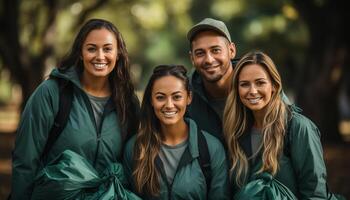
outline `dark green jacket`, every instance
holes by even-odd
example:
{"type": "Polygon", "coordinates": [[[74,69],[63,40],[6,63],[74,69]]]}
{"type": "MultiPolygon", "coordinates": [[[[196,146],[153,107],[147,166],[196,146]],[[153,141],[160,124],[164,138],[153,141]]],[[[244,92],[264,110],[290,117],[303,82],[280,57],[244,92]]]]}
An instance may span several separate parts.
{"type": "Polygon", "coordinates": [[[202,78],[196,70],[192,75],[191,79],[190,79],[192,87],[193,96],[192,101],[187,110],[187,116],[195,121],[201,129],[213,135],[217,138],[223,141],[222,121],[219,116],[215,111],[213,107],[209,103],[209,102],[203,83],[202,78]]]}
{"type": "MultiPolygon", "coordinates": [[[[285,148],[279,162],[279,169],[275,177],[279,181],[290,189],[298,199],[326,199],[326,169],[323,157],[323,152],[320,140],[320,132],[313,122],[301,114],[293,111],[292,113],[293,117],[290,123],[290,128],[285,141],[285,148]]],[[[240,141],[241,146],[248,157],[252,154],[250,134],[246,134],[240,141]]],[[[260,159],[254,163],[250,162],[250,172],[249,170],[250,177],[261,168],[261,155],[260,153],[260,159]]],[[[234,190],[238,188],[235,185],[234,190]]]]}
{"type": "MultiPolygon", "coordinates": [[[[192,200],[190,199],[202,200],[207,199],[207,189],[205,179],[200,167],[198,160],[199,156],[197,140],[197,127],[194,121],[189,119],[186,119],[189,125],[189,138],[188,145],[181,159],[176,173],[174,177],[173,183],[168,185],[161,160],[157,156],[156,163],[158,169],[162,169],[160,173],[162,175],[159,177],[160,183],[160,196],[157,198],[144,197],[148,199],[175,200],[180,199],[192,200]]],[[[228,171],[224,149],[220,142],[213,136],[203,131],[206,140],[207,140],[211,164],[212,178],[208,198],[214,200],[229,199],[228,184],[228,171]]],[[[136,137],[133,137],[127,144],[124,153],[124,164],[125,172],[129,179],[133,189],[132,177],[131,177],[133,162],[133,150],[136,137]]]]}
{"type": "MultiPolygon", "coordinates": [[[[110,162],[117,162],[121,155],[121,150],[122,142],[118,117],[112,101],[107,102],[100,127],[97,127],[95,121],[91,105],[88,96],[83,90],[80,83],[78,75],[74,68],[70,68],[66,73],[62,74],[55,68],[50,75],[70,80],[74,85],[74,93],[72,106],[69,118],[66,126],[48,154],[48,161],[53,159],[65,150],[71,150],[88,160],[90,163],[99,173],[103,171],[110,162]]],[[[37,172],[41,167],[39,159],[47,140],[49,131],[53,125],[54,118],[58,110],[59,90],[57,81],[50,79],[43,82],[30,97],[22,114],[17,133],[13,154],[12,185],[12,198],[20,200],[30,199],[33,188],[33,180],[37,172]]]]}

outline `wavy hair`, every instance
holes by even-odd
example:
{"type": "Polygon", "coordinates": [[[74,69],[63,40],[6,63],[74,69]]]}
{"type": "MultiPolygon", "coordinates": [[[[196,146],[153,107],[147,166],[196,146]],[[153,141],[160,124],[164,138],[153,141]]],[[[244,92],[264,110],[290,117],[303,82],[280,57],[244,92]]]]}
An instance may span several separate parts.
{"type": "Polygon", "coordinates": [[[155,160],[159,152],[162,139],[160,132],[160,123],[154,112],[152,105],[152,90],[155,81],[166,76],[173,76],[182,81],[188,94],[190,94],[190,86],[188,77],[186,75],[187,71],[183,65],[158,65],[153,71],[145,90],[141,106],[140,129],[135,141],[134,150],[134,166],[133,177],[137,192],[153,196],[158,196],[160,189],[160,184],[158,179],[159,175],[155,164],[155,160]]]}
{"type": "Polygon", "coordinates": [[[135,133],[137,131],[139,122],[138,118],[139,108],[139,102],[136,97],[134,87],[131,80],[128,54],[124,40],[117,27],[107,20],[99,19],[89,19],[81,28],[77,35],[69,52],[62,60],[58,67],[59,70],[63,72],[72,67],[76,67],[77,70],[80,76],[84,69],[84,65],[81,56],[83,43],[90,32],[94,30],[106,29],[115,35],[117,42],[117,47],[118,57],[116,65],[109,76],[109,80],[112,92],[112,98],[115,104],[118,115],[119,122],[122,126],[122,136],[124,140],[127,136],[127,134],[135,133]]]}
{"type": "Polygon", "coordinates": [[[263,125],[262,132],[263,136],[262,149],[262,166],[257,173],[260,173],[266,171],[274,175],[277,173],[279,167],[278,160],[283,149],[283,145],[286,125],[286,117],[289,111],[287,105],[281,100],[282,86],[282,81],[275,65],[269,56],[259,51],[255,51],[245,54],[237,64],[235,68],[235,72],[233,78],[233,82],[232,89],[228,97],[224,112],[224,118],[223,122],[224,136],[227,144],[231,166],[230,173],[232,178],[234,173],[234,181],[238,187],[241,187],[246,181],[248,173],[248,159],[239,144],[239,139],[250,130],[254,122],[254,118],[251,110],[244,106],[240,99],[238,91],[238,81],[240,73],[245,66],[255,64],[262,66],[269,75],[274,91],[269,102],[266,106],[266,113],[263,120],[263,125]]]}

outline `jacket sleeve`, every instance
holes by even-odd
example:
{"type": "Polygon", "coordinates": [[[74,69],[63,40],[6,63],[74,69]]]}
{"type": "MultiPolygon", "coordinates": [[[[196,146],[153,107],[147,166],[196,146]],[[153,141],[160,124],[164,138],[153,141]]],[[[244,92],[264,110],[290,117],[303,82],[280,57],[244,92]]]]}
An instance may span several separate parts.
{"type": "Polygon", "coordinates": [[[312,121],[305,117],[297,113],[293,118],[291,128],[291,132],[290,138],[291,144],[291,157],[297,181],[300,199],[326,199],[326,169],[323,157],[323,153],[322,146],[320,140],[320,133],[318,129],[312,121]]]}
{"type": "Polygon", "coordinates": [[[211,176],[212,176],[210,188],[208,195],[208,199],[211,200],[216,200],[229,199],[228,168],[225,151],[223,146],[218,139],[215,138],[215,137],[208,134],[205,134],[207,140],[209,151],[210,156],[211,172],[211,176]]]}
{"type": "Polygon", "coordinates": [[[34,179],[39,166],[39,158],[46,142],[47,136],[50,129],[53,124],[54,118],[54,114],[53,107],[58,107],[58,97],[56,93],[56,100],[53,100],[54,93],[58,91],[57,83],[52,89],[54,84],[52,79],[41,84],[32,95],[29,99],[22,114],[17,131],[15,145],[12,156],[12,187],[11,198],[21,200],[30,199],[33,187],[34,179]]]}

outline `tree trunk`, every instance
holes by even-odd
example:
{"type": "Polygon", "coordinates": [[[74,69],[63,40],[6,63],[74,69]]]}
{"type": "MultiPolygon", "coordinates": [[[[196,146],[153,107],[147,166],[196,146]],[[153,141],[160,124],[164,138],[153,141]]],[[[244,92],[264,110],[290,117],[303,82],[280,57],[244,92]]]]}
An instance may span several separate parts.
{"type": "Polygon", "coordinates": [[[294,0],[296,6],[302,17],[305,21],[309,29],[310,37],[310,43],[304,66],[302,69],[297,94],[297,103],[302,107],[305,115],[310,117],[320,128],[322,135],[322,140],[328,142],[338,142],[342,140],[338,129],[339,119],[339,115],[338,100],[343,78],[343,70],[349,62],[349,44],[346,38],[347,33],[345,31],[346,24],[345,11],[341,1],[336,0],[327,2],[322,6],[317,5],[313,5],[311,1],[304,1],[294,0]]]}

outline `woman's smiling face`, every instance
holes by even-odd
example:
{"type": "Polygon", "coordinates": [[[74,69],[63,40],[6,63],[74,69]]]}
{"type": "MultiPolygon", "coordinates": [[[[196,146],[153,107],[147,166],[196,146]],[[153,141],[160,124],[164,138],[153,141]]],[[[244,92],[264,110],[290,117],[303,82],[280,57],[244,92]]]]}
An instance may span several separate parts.
{"type": "Polygon", "coordinates": [[[238,90],[240,99],[243,104],[248,108],[254,112],[259,112],[263,111],[267,104],[270,102],[272,94],[274,90],[270,77],[268,73],[261,65],[257,64],[248,64],[241,69],[238,79],[238,90]]]}
{"type": "Polygon", "coordinates": [[[160,78],[155,81],[152,90],[152,95],[151,100],[154,112],[159,121],[162,126],[167,125],[175,125],[179,123],[183,120],[187,105],[189,105],[191,101],[191,96],[187,90],[186,90],[184,82],[180,79],[174,76],[169,75],[160,78]]]}

